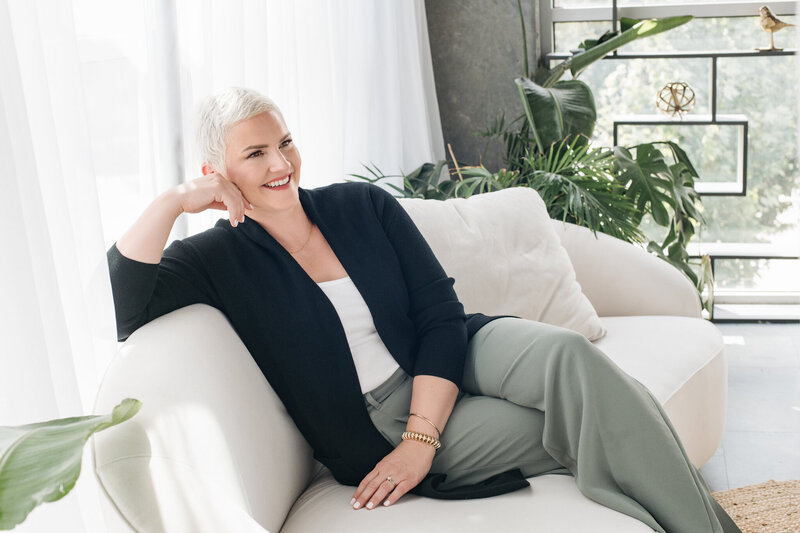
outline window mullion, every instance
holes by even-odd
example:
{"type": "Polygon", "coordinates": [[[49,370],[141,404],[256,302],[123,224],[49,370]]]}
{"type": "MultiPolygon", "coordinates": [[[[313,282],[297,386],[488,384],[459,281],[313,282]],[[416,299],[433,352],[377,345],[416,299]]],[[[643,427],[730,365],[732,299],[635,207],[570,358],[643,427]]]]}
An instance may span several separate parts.
{"type": "MultiPolygon", "coordinates": [[[[634,6],[618,6],[618,12],[619,16],[639,19],[648,18],[687,15],[692,15],[699,18],[742,16],[758,16],[759,8],[763,5],[763,1],[758,2],[738,2],[715,4],[689,4],[634,6]]],[[[610,4],[606,7],[566,8],[560,7],[553,7],[548,10],[549,20],[542,19],[542,25],[560,22],[576,22],[612,20],[612,9],[610,4]]],[[[795,14],[796,10],[796,3],[791,1],[780,1],[770,3],[770,8],[773,13],[782,15],[795,14]]],[[[543,16],[545,9],[543,4],[542,11],[543,16]]]]}
{"type": "Polygon", "coordinates": [[[536,21],[538,48],[537,52],[539,57],[543,57],[554,51],[553,24],[554,22],[552,14],[553,14],[552,0],[534,0],[535,13],[537,13],[537,17],[536,21]]]}

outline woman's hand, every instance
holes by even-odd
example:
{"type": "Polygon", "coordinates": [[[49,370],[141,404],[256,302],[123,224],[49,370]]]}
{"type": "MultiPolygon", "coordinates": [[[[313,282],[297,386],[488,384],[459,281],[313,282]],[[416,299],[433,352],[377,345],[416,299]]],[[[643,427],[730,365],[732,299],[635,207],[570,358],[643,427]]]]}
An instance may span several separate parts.
{"type": "Polygon", "coordinates": [[[238,223],[244,221],[245,210],[254,208],[235,184],[222,175],[214,172],[180,185],[174,189],[178,197],[182,212],[196,213],[211,209],[228,210],[231,225],[235,227],[238,223]]]}
{"type": "Polygon", "coordinates": [[[244,219],[245,210],[254,209],[235,184],[219,174],[210,172],[201,177],[173,188],[156,198],[145,210],[139,218],[116,243],[119,252],[124,256],[137,261],[153,264],[159,264],[164,247],[175,221],[182,212],[196,213],[209,209],[217,209],[228,210],[231,225],[235,226],[244,219]]]}
{"type": "Polygon", "coordinates": [[[377,464],[375,468],[362,480],[354,494],[351,503],[354,509],[365,508],[372,509],[380,505],[388,506],[393,504],[406,493],[420,483],[430,470],[436,449],[427,444],[414,441],[402,441],[396,448],[377,464]]]}

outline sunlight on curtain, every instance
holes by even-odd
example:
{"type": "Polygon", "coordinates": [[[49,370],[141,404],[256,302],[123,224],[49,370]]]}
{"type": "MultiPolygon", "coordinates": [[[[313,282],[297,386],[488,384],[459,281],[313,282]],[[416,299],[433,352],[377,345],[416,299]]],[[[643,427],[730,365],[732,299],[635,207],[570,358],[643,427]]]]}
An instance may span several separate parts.
{"type": "MultiPolygon", "coordinates": [[[[350,173],[365,174],[364,164],[375,165],[388,174],[412,171],[424,162],[445,158],[422,0],[396,2],[305,0],[282,2],[271,0],[175,0],[173,10],[170,2],[153,0],[120,4],[94,0],[74,0],[82,77],[87,96],[93,158],[96,166],[106,245],[112,244],[158,193],[201,174],[193,139],[195,108],[201,98],[231,85],[255,88],[273,98],[282,110],[303,157],[302,187],[311,188],[345,180],[350,173]],[[182,134],[178,165],[172,161],[175,142],[168,130],[175,126],[182,134]],[[165,64],[163,46],[177,46],[177,65],[165,64]],[[168,97],[178,104],[165,107],[168,97]]],[[[212,212],[180,218],[192,234],[212,225],[223,214],[212,212]]]]}
{"type": "MultiPolygon", "coordinates": [[[[0,157],[4,167],[2,180],[6,201],[1,211],[3,250],[0,271],[3,298],[0,302],[0,337],[3,347],[0,353],[0,398],[0,425],[15,425],[90,413],[101,375],[116,350],[112,303],[100,223],[97,196],[88,147],[88,140],[70,4],[65,2],[12,0],[0,3],[0,53],[2,109],[0,113],[0,157]]],[[[97,503],[97,487],[91,475],[79,480],[81,490],[44,511],[36,509],[19,531],[87,530],[103,526],[97,503]]]]}
{"type": "Polygon", "coordinates": [[[146,10],[148,2],[109,2],[102,0],[73,0],[73,4],[81,77],[86,103],[86,120],[89,126],[91,157],[95,171],[106,247],[110,246],[131,224],[157,194],[170,186],[176,180],[157,160],[159,143],[158,126],[153,91],[154,70],[148,46],[149,37],[153,32],[151,18],[146,10]]]}
{"type": "MultiPolygon", "coordinates": [[[[256,0],[177,0],[177,28],[183,109],[187,178],[199,175],[199,164],[193,142],[194,108],[203,97],[228,86],[252,87],[273,98],[282,110],[303,159],[301,186],[310,188],[346,180],[350,173],[366,174],[363,164],[377,165],[385,174],[409,173],[424,162],[444,159],[444,145],[439,121],[423,0],[378,3],[371,0],[299,0],[291,2],[256,0]]],[[[190,219],[190,233],[209,226],[218,214],[190,219]]]]}
{"type": "MultiPolygon", "coordinates": [[[[348,173],[364,173],[362,162],[376,165],[387,173],[409,172],[424,162],[444,158],[422,0],[395,2],[349,1],[201,0],[150,0],[122,3],[97,0],[0,0],[0,158],[4,165],[1,178],[6,201],[0,213],[2,231],[0,322],[0,425],[14,425],[91,413],[98,384],[117,347],[105,252],[159,192],[200,174],[193,146],[192,122],[196,103],[211,92],[233,85],[253,87],[273,97],[282,108],[303,155],[302,186],[310,188],[344,180],[348,173]],[[174,46],[174,69],[165,58],[174,46]]],[[[37,508],[18,531],[103,531],[97,484],[87,452],[82,475],[73,493],[60,501],[37,508]]],[[[191,232],[210,226],[222,213],[191,217],[191,232]]]]}

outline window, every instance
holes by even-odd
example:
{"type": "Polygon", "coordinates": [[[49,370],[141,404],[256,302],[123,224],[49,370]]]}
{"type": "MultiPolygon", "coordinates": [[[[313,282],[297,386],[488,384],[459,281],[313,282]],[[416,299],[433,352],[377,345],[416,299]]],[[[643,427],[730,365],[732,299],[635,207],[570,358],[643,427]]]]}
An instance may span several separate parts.
{"type": "MultiPolygon", "coordinates": [[[[674,2],[622,1],[616,4],[591,0],[555,0],[554,6],[540,5],[540,44],[552,66],[585,39],[599,37],[621,17],[644,18],[691,14],[696,18],[687,24],[654,37],[638,40],[618,50],[617,54],[589,67],[580,77],[594,91],[598,115],[594,143],[611,147],[617,122],[618,145],[665,139],[675,140],[687,151],[701,176],[697,190],[702,191],[707,225],[695,236],[695,250],[716,254],[715,271],[718,304],[800,303],[800,289],[795,281],[798,261],[800,186],[797,165],[797,65],[793,52],[796,36],[793,26],[774,33],[775,45],[787,49],[783,52],[757,52],[753,49],[769,46],[769,35],[759,26],[759,3],[712,2],[678,5],[674,2]],[[658,91],[669,82],[686,81],[695,92],[695,108],[680,121],[658,114],[655,104],[658,91]],[[706,122],[702,125],[686,125],[693,121],[706,122]]],[[[795,2],[778,2],[770,5],[779,19],[794,24],[795,2]]],[[[645,230],[650,238],[661,238],[663,228],[645,222],[645,230]]]]}

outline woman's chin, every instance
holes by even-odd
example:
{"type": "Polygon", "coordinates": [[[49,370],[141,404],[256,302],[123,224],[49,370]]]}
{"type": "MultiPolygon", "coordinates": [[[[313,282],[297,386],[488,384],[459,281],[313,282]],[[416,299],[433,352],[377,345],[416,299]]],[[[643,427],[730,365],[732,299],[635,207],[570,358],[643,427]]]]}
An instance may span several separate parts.
{"type": "Polygon", "coordinates": [[[299,194],[297,189],[292,182],[283,186],[275,188],[269,188],[263,185],[256,202],[251,202],[257,212],[259,210],[268,211],[275,211],[289,209],[299,204],[299,194]]]}

